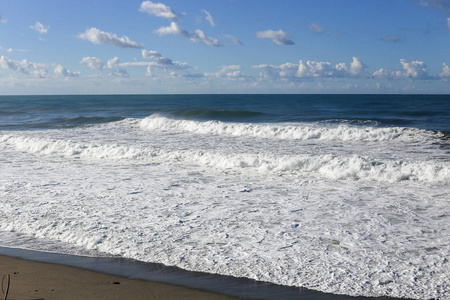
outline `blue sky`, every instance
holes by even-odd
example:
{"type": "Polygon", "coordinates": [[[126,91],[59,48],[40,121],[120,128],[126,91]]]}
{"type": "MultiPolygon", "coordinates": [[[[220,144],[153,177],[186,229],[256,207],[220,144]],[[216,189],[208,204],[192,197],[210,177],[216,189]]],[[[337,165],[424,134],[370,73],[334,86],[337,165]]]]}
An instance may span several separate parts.
{"type": "Polygon", "coordinates": [[[163,1],[105,0],[0,0],[0,94],[52,94],[161,93],[445,93],[450,93],[450,0],[285,0],[281,1],[255,0],[167,0],[163,1]]]}

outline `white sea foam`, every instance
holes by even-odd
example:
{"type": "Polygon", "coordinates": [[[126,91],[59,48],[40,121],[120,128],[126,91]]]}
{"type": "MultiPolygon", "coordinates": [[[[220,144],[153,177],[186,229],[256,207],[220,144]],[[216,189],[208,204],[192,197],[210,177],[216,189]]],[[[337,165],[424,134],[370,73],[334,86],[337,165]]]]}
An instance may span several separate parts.
{"type": "Polygon", "coordinates": [[[349,141],[359,141],[374,142],[393,141],[414,142],[437,135],[428,131],[411,128],[397,127],[381,128],[377,128],[366,126],[352,126],[345,124],[336,126],[311,124],[265,124],[243,123],[229,123],[218,121],[207,121],[203,122],[190,120],[182,120],[170,118],[158,114],[154,114],[142,120],[140,123],[141,128],[145,130],[177,130],[209,135],[220,135],[243,136],[263,138],[286,139],[300,140],[304,141],[309,140],[323,140],[330,141],[334,140],[349,141]]]}
{"type": "Polygon", "coordinates": [[[181,162],[232,170],[253,169],[259,172],[274,172],[279,174],[284,172],[306,174],[313,176],[321,176],[333,179],[341,179],[368,180],[394,182],[406,180],[440,183],[450,183],[450,169],[448,164],[423,162],[381,161],[355,155],[344,157],[339,157],[332,155],[288,155],[283,156],[271,154],[231,153],[210,152],[199,150],[179,150],[169,151],[161,149],[102,144],[91,144],[43,138],[4,135],[0,137],[0,143],[6,143],[12,145],[18,150],[43,155],[51,155],[92,159],[127,160],[135,160],[145,162],[172,164],[181,162]]]}
{"type": "MultiPolygon", "coordinates": [[[[19,131],[0,134],[0,200],[0,231],[11,232],[39,239],[46,247],[25,238],[22,243],[31,248],[63,252],[82,248],[81,254],[95,251],[145,261],[177,266],[189,270],[244,277],[286,285],[306,287],[326,292],[352,295],[450,299],[450,231],[447,224],[450,219],[450,164],[447,151],[430,132],[405,129],[390,129],[302,124],[291,125],[252,124],[261,130],[250,133],[251,124],[217,123],[221,126],[233,125],[232,131],[219,133],[188,130],[171,119],[163,118],[163,122],[175,122],[176,127],[142,130],[137,119],[70,129],[19,131]],[[315,138],[304,138],[300,128],[317,129],[321,134],[315,138]],[[275,130],[289,132],[290,137],[266,133],[264,139],[260,132],[275,130]],[[344,134],[345,130],[353,130],[353,135],[344,134]]],[[[193,122],[200,128],[210,128],[207,122],[193,122]]]]}

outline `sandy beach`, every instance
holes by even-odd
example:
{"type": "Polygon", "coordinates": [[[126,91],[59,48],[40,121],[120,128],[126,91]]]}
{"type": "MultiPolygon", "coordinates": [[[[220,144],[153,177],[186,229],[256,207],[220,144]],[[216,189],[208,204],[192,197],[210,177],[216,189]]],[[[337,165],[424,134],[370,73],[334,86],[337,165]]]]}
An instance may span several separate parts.
{"type": "Polygon", "coordinates": [[[10,283],[7,299],[215,299],[219,300],[232,299],[239,299],[234,297],[167,284],[141,280],[137,280],[90,271],[73,267],[32,261],[0,255],[0,274],[3,278],[3,285],[1,298],[4,299],[7,288],[7,275],[10,274],[10,283]]]}

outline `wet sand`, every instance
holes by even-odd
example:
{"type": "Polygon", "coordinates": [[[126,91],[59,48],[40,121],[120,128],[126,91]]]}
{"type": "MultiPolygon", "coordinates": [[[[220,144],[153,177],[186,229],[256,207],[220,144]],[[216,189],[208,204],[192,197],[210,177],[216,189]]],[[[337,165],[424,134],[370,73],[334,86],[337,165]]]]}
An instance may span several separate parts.
{"type": "Polygon", "coordinates": [[[0,255],[0,274],[3,278],[3,285],[1,299],[4,299],[7,288],[7,274],[11,275],[7,299],[106,299],[213,299],[222,300],[239,298],[162,283],[142,280],[130,279],[123,277],[105,274],[73,267],[47,263],[31,261],[7,256],[0,255]]]}
{"type": "MultiPolygon", "coordinates": [[[[64,299],[214,299],[243,299],[292,300],[302,299],[307,300],[393,300],[396,298],[382,297],[355,297],[325,293],[304,288],[283,286],[241,278],[188,271],[177,268],[158,264],[141,262],[117,257],[97,257],[79,256],[29,250],[17,248],[0,247],[0,277],[10,274],[10,286],[7,300],[64,299]]],[[[0,299],[5,299],[5,293],[8,285],[4,276],[3,287],[0,291],[0,299]]]]}

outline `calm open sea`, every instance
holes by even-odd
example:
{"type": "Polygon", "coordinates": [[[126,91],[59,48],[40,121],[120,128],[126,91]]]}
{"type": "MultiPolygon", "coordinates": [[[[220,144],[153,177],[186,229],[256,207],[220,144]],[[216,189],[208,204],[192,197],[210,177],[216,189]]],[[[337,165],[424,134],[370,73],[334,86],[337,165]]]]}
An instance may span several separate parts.
{"type": "Polygon", "coordinates": [[[243,277],[285,285],[303,287],[336,294],[450,299],[450,95],[105,95],[101,96],[0,96],[0,246],[17,247],[80,255],[118,256],[179,267],[187,270],[243,277]]]}

